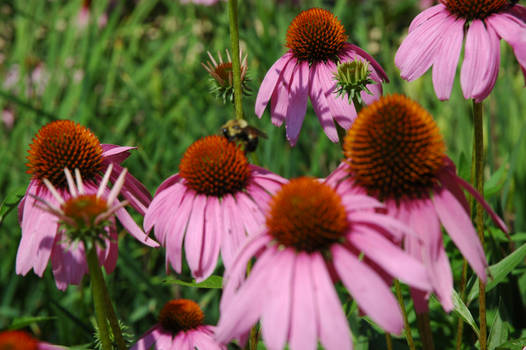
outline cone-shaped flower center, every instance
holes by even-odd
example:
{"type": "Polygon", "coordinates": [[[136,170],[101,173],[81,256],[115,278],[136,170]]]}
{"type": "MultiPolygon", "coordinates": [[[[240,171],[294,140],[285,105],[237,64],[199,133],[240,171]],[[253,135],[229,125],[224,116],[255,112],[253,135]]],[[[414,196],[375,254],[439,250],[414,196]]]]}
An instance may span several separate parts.
{"type": "Polygon", "coordinates": [[[38,350],[38,341],[25,332],[21,331],[6,331],[0,333],[0,350],[38,350]]]}
{"type": "Polygon", "coordinates": [[[86,194],[71,198],[64,203],[61,208],[63,211],[65,216],[75,221],[78,225],[82,223],[88,225],[94,222],[97,217],[109,210],[106,200],[99,198],[94,194],[86,194]]]}
{"type": "Polygon", "coordinates": [[[165,304],[160,313],[159,318],[159,322],[163,329],[172,333],[175,334],[181,331],[185,331],[196,328],[203,323],[204,315],[198,304],[191,300],[183,299],[174,299],[165,304]]]}
{"type": "Polygon", "coordinates": [[[391,95],[383,98],[363,109],[345,138],[344,151],[348,163],[355,181],[367,189],[369,194],[381,199],[408,197],[414,198],[426,195],[436,181],[436,175],[439,169],[443,166],[445,146],[438,128],[431,115],[415,102],[402,95],[391,95]]]}
{"type": "Polygon", "coordinates": [[[272,198],[270,209],[266,222],[269,232],[279,243],[297,250],[310,252],[326,250],[331,244],[339,241],[348,230],[349,226],[345,209],[339,196],[331,187],[312,178],[302,177],[291,181],[283,186],[279,192],[272,198]]]}
{"type": "Polygon", "coordinates": [[[83,126],[72,121],[66,120],[62,120],[49,123],[42,127],[35,136],[28,152],[28,173],[32,174],[35,178],[42,180],[46,178],[57,188],[66,188],[66,178],[64,174],[64,168],[73,169],[79,168],[84,180],[91,180],[101,169],[102,155],[102,148],[98,139],[90,130],[83,126]]]}
{"type": "Polygon", "coordinates": [[[215,135],[203,138],[193,143],[186,151],[180,163],[180,175],[187,181],[187,185],[198,193],[214,196],[221,196],[229,193],[233,194],[244,189],[250,178],[250,170],[248,161],[242,149],[223,137],[215,135]]]}
{"type": "Polygon", "coordinates": [[[301,61],[306,61],[310,63],[331,60],[334,62],[338,62],[338,56],[342,50],[347,39],[343,25],[340,22],[332,13],[326,10],[318,8],[314,8],[302,12],[295,17],[288,28],[286,38],[286,47],[290,48],[296,58],[301,61]]]}
{"type": "Polygon", "coordinates": [[[493,13],[497,12],[509,6],[509,0],[440,0],[448,9],[452,13],[460,17],[464,18],[468,20],[479,19],[483,19],[487,17],[493,13]]]}
{"type": "Polygon", "coordinates": [[[217,66],[214,71],[216,75],[220,78],[218,81],[221,85],[228,85],[232,84],[233,78],[232,63],[230,62],[225,62],[227,63],[222,63],[217,66]]]}

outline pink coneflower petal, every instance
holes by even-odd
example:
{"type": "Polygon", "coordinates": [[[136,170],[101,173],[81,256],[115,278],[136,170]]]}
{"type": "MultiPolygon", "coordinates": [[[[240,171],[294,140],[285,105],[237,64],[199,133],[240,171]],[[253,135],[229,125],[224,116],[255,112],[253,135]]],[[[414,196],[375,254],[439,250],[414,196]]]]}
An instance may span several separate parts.
{"type": "Polygon", "coordinates": [[[315,303],[317,306],[317,315],[319,319],[319,335],[320,341],[326,350],[348,350],[352,349],[352,339],[344,312],[337,294],[335,290],[325,263],[322,256],[318,253],[311,254],[311,266],[315,303]]]}
{"type": "Polygon", "coordinates": [[[187,227],[184,241],[186,257],[188,264],[190,268],[197,280],[201,281],[203,271],[201,270],[200,261],[202,254],[204,254],[203,247],[204,249],[205,221],[205,212],[207,205],[207,199],[205,195],[200,195],[196,195],[188,223],[188,227],[187,227]]]}
{"type": "Polygon", "coordinates": [[[490,53],[490,62],[486,70],[484,77],[486,82],[480,91],[476,91],[473,96],[476,101],[479,102],[486,98],[491,92],[496,82],[498,75],[500,64],[500,40],[497,35],[496,31],[491,27],[486,27],[486,30],[489,36],[491,48],[490,53]]]}
{"type": "Polygon", "coordinates": [[[275,62],[266,74],[260,86],[256,100],[255,107],[255,113],[260,119],[273,93],[282,73],[285,66],[291,58],[293,53],[287,52],[275,62]]]}
{"type": "Polygon", "coordinates": [[[226,195],[222,199],[223,214],[222,215],[222,225],[225,234],[222,236],[221,251],[222,258],[225,265],[229,267],[235,255],[237,248],[240,246],[246,237],[243,222],[237,217],[237,206],[234,198],[230,195],[226,195]]]}
{"type": "Polygon", "coordinates": [[[447,30],[442,34],[448,40],[443,40],[440,48],[438,48],[436,57],[433,66],[432,74],[433,84],[437,97],[441,100],[447,100],[450,96],[457,68],[463,41],[464,21],[457,19],[452,16],[446,18],[447,30]]]}
{"type": "Polygon", "coordinates": [[[365,87],[371,92],[371,94],[365,91],[361,91],[360,95],[363,101],[368,105],[372,103],[380,98],[383,92],[382,85],[380,84],[369,84],[365,87]]]}
{"type": "Polygon", "coordinates": [[[316,68],[310,70],[310,79],[311,81],[309,95],[314,110],[317,116],[324,131],[331,141],[337,142],[338,137],[334,121],[327,102],[324,91],[317,75],[316,74],[316,68]]]}
{"type": "Polygon", "coordinates": [[[289,91],[291,82],[292,82],[295,65],[295,60],[289,60],[285,66],[281,75],[276,85],[276,87],[271,98],[271,106],[270,110],[271,114],[271,119],[272,123],[276,126],[281,126],[286,117],[289,104],[289,91]]]}
{"type": "Polygon", "coordinates": [[[349,217],[352,222],[361,223],[380,227],[390,234],[394,238],[398,240],[402,238],[402,231],[413,236],[419,236],[414,232],[415,231],[398,220],[390,216],[372,213],[357,212],[349,213],[349,217]]]}
{"type": "Polygon", "coordinates": [[[204,280],[208,276],[212,274],[218,258],[220,250],[221,236],[217,234],[216,229],[217,224],[216,220],[220,213],[221,208],[218,199],[213,198],[208,200],[207,206],[205,212],[205,227],[202,238],[202,248],[200,260],[200,269],[202,272],[202,276],[207,276],[200,279],[195,278],[197,282],[204,280]]]}
{"type": "Polygon", "coordinates": [[[294,274],[291,320],[290,336],[289,343],[291,350],[315,350],[317,344],[316,340],[317,336],[316,314],[316,310],[314,302],[312,274],[310,263],[310,257],[307,253],[301,252],[296,255],[294,274]]]}
{"type": "Polygon", "coordinates": [[[173,215],[171,219],[167,222],[166,241],[166,248],[167,262],[169,261],[176,272],[181,274],[182,268],[182,248],[188,221],[194,204],[195,196],[193,193],[187,193],[181,202],[181,205],[178,210],[178,215],[173,215]]]}
{"type": "Polygon", "coordinates": [[[391,275],[399,279],[403,282],[422,290],[431,290],[432,288],[424,266],[420,264],[417,260],[408,255],[402,250],[394,245],[380,234],[365,228],[360,228],[358,234],[354,234],[348,235],[348,239],[354,246],[360,250],[370,259],[380,266],[391,275]],[[396,264],[392,263],[396,260],[396,264]]]}
{"type": "Polygon", "coordinates": [[[110,144],[100,144],[103,150],[102,154],[106,161],[117,163],[121,163],[130,156],[129,151],[137,147],[126,146],[122,146],[110,144]]]}
{"type": "Polygon", "coordinates": [[[407,37],[400,46],[395,57],[395,65],[399,68],[402,78],[411,81],[419,77],[427,71],[434,62],[436,55],[436,50],[441,46],[444,39],[442,35],[443,28],[447,28],[447,22],[448,12],[442,11],[433,16],[409,33],[407,37]]]}
{"type": "Polygon", "coordinates": [[[294,67],[293,80],[290,87],[289,106],[288,104],[286,119],[286,131],[287,139],[290,140],[292,146],[294,146],[298,138],[299,134],[304,118],[306,112],[309,87],[309,67],[307,62],[303,62],[294,67]]]}
{"type": "Polygon", "coordinates": [[[455,197],[445,189],[433,195],[433,202],[437,213],[443,225],[448,232],[451,238],[470,264],[473,269],[482,281],[486,282],[486,275],[485,270],[487,266],[484,252],[473,226],[469,217],[455,197]]]}
{"type": "Polygon", "coordinates": [[[264,223],[264,218],[261,214],[261,208],[247,195],[241,192],[236,198],[237,200],[238,210],[242,211],[244,214],[241,220],[243,223],[244,230],[248,233],[257,233],[263,230],[262,226],[264,223]]]}
{"type": "Polygon", "coordinates": [[[295,257],[292,251],[285,250],[276,257],[276,263],[282,266],[278,288],[274,288],[267,297],[273,301],[263,311],[261,318],[261,326],[263,339],[268,349],[283,349],[288,337],[290,326],[290,311],[292,306],[293,292],[294,262],[295,257]]]}
{"type": "Polygon", "coordinates": [[[402,330],[403,326],[403,322],[398,304],[390,290],[380,276],[372,269],[368,266],[360,262],[355,256],[339,245],[335,244],[331,248],[334,266],[343,283],[365,313],[370,316],[372,320],[378,324],[389,333],[399,334],[402,330]]]}
{"type": "MultiPolygon", "coordinates": [[[[361,210],[371,208],[383,208],[384,204],[380,202],[376,199],[372,197],[365,195],[347,195],[342,198],[342,203],[346,206],[347,210],[361,210]]],[[[344,185],[343,182],[338,189],[340,193],[347,193],[340,187],[344,185]]],[[[346,180],[345,184],[349,183],[346,180]]]]}
{"type": "Polygon", "coordinates": [[[423,23],[427,21],[434,16],[439,13],[444,11],[446,9],[444,5],[443,4],[439,4],[428,8],[420,13],[414,18],[409,27],[408,31],[409,33],[419,26],[423,23]]]}
{"type": "MultiPolygon", "coordinates": [[[[65,290],[69,284],[79,284],[83,277],[88,271],[84,249],[85,248],[81,245],[72,249],[66,244],[58,243],[54,247],[51,259],[56,286],[60,290],[65,290]]],[[[56,236],[59,241],[61,236],[56,236]]]]}
{"type": "MultiPolygon", "coordinates": [[[[156,195],[149,208],[149,209],[145,215],[143,225],[145,232],[150,232],[158,219],[163,217],[168,214],[171,210],[177,210],[181,204],[181,200],[185,194],[185,188],[183,184],[177,183],[170,187],[166,188],[165,190],[160,192],[156,195]]],[[[160,223],[155,226],[155,235],[159,242],[159,243],[163,244],[165,240],[167,229],[160,223]]]]}
{"type": "Polygon", "coordinates": [[[151,247],[158,247],[159,244],[147,236],[142,230],[136,223],[127,211],[123,207],[115,212],[115,214],[119,220],[129,233],[139,241],[144,244],[151,247]]]}

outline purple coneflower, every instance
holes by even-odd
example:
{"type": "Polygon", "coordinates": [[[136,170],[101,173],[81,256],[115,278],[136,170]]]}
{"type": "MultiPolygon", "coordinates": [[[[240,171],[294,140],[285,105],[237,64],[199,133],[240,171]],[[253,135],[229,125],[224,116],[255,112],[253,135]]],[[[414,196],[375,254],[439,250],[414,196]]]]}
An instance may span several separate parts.
{"type": "MultiPolygon", "coordinates": [[[[19,220],[22,230],[22,238],[17,252],[16,273],[25,275],[32,269],[41,278],[50,257],[57,287],[63,291],[69,284],[78,284],[86,270],[86,262],[83,250],[74,248],[69,245],[56,217],[56,215],[42,209],[38,202],[45,202],[56,208],[60,208],[61,204],[45,184],[44,179],[54,187],[58,195],[66,202],[76,195],[67,188],[69,184],[64,169],[77,169],[84,182],[83,186],[87,194],[110,191],[106,186],[109,180],[102,178],[101,171],[111,165],[114,171],[109,172],[109,177],[114,183],[123,172],[123,168],[119,165],[128,155],[128,150],[132,148],[112,145],[101,145],[95,135],[88,129],[71,121],[64,120],[49,123],[40,129],[30,146],[28,161],[28,172],[33,175],[24,197],[19,205],[19,220]],[[102,183],[105,187],[100,190],[102,183]]],[[[124,183],[120,192],[138,211],[143,212],[150,202],[150,194],[139,181],[124,171],[124,183]]],[[[129,233],[144,244],[154,247],[159,245],[149,238],[135,222],[124,208],[120,207],[115,211],[115,215],[129,233]]],[[[116,255],[105,264],[106,270],[112,270],[115,264],[116,255]]]]}
{"type": "MultiPolygon", "coordinates": [[[[450,265],[443,245],[441,227],[442,225],[481,280],[486,282],[487,261],[482,247],[470,219],[468,205],[462,190],[467,190],[481,203],[501,229],[506,231],[506,227],[480,195],[465,181],[457,176],[455,166],[445,154],[445,145],[438,128],[431,115],[415,102],[402,95],[394,95],[385,97],[363,109],[345,138],[344,149],[346,160],[330,177],[332,181],[342,181],[384,202],[388,213],[411,227],[418,236],[406,235],[403,248],[425,265],[434,291],[445,310],[450,311],[453,307],[452,300],[453,282],[450,265]]],[[[413,296],[417,312],[426,311],[428,294],[413,287],[413,296]]]]}
{"type": "Polygon", "coordinates": [[[146,332],[130,350],[145,350],[149,349],[160,350],[168,350],[172,349],[183,350],[227,350],[226,346],[220,345],[213,339],[215,327],[203,324],[204,319],[204,315],[198,304],[191,300],[183,299],[174,299],[165,304],[160,313],[159,318],[159,323],[146,332]]]}
{"type": "Polygon", "coordinates": [[[241,148],[221,136],[208,136],[195,142],[186,150],[179,167],[180,172],[165,180],[157,190],[153,200],[145,216],[144,225],[146,233],[155,227],[155,235],[162,246],[166,247],[166,265],[170,264],[177,273],[182,273],[182,247],[184,242],[186,258],[193,276],[200,282],[211,275],[215,267],[220,249],[224,265],[229,267],[236,251],[248,235],[259,231],[264,222],[263,212],[272,193],[284,182],[282,178],[266,170],[250,164],[241,148]]]}
{"type": "Polygon", "coordinates": [[[441,0],[440,4],[427,9],[418,15],[411,23],[408,36],[402,43],[396,54],[395,63],[404,79],[411,81],[418,78],[433,65],[432,78],[436,95],[441,100],[449,99],[463,43],[465,39],[464,56],[460,74],[460,81],[464,97],[479,102],[486,98],[492,90],[497,78],[500,62],[500,39],[503,39],[511,45],[522,70],[526,77],[526,8],[506,0],[441,0]]]}
{"type": "Polygon", "coordinates": [[[239,252],[231,268],[226,270],[220,317],[215,336],[223,344],[234,338],[243,338],[253,325],[260,319],[263,339],[268,349],[282,349],[288,341],[290,350],[316,349],[318,338],[323,348],[343,350],[352,348],[352,339],[345,315],[333,284],[333,278],[341,280],[362,311],[387,332],[400,334],[403,324],[400,308],[383,277],[393,276],[411,285],[430,290],[430,285],[424,267],[390,240],[400,240],[402,231],[406,231],[406,227],[393,218],[375,212],[374,208],[384,206],[374,198],[363,195],[355,195],[347,183],[333,185],[311,178],[293,179],[281,188],[271,200],[264,230],[250,238],[239,252]],[[244,281],[246,265],[255,255],[257,259],[248,277],[244,281]]]}
{"type": "Polygon", "coordinates": [[[285,120],[287,138],[292,146],[296,143],[306,111],[308,97],[309,97],[324,131],[331,141],[338,142],[338,136],[334,120],[346,130],[350,127],[356,116],[356,109],[348,100],[337,95],[337,83],[334,79],[338,63],[358,60],[370,62],[370,78],[378,84],[368,84],[367,89],[371,92],[362,91],[361,96],[364,102],[368,104],[378,99],[382,92],[381,82],[389,80],[380,65],[368,54],[357,46],[346,42],[347,38],[344,27],[334,15],[325,9],[315,8],[301,12],[291,23],[287,32],[286,45],[289,49],[268,71],[260,87],[256,100],[255,113],[261,117],[269,101],[272,123],[279,127],[285,120]]]}
{"type": "Polygon", "coordinates": [[[18,330],[7,330],[9,331],[0,332],[0,349],[11,350],[65,350],[65,347],[53,345],[48,343],[39,341],[26,332],[18,330]]]}

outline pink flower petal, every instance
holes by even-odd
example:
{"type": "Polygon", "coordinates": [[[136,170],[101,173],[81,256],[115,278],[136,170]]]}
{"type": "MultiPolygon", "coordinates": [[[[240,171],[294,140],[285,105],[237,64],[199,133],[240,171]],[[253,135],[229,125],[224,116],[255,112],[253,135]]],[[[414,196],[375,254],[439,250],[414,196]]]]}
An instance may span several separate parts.
{"type": "Polygon", "coordinates": [[[121,223],[128,232],[140,242],[145,245],[156,248],[159,247],[159,244],[148,236],[142,230],[136,223],[127,211],[123,207],[122,209],[117,210],[115,214],[121,223]]]}
{"type": "Polygon", "coordinates": [[[266,297],[269,301],[268,305],[263,311],[261,321],[262,336],[266,346],[270,350],[278,349],[280,350],[284,348],[289,333],[291,313],[291,307],[293,295],[293,282],[294,272],[295,252],[291,249],[285,249],[276,256],[275,260],[275,264],[280,267],[279,281],[272,281],[275,286],[266,297]]]}
{"type": "Polygon", "coordinates": [[[360,309],[364,311],[372,320],[389,333],[400,334],[403,327],[403,321],[398,303],[392,294],[390,289],[376,272],[340,245],[335,244],[330,248],[333,255],[333,263],[336,271],[349,292],[356,300],[360,309]]]}
{"type": "Polygon", "coordinates": [[[431,285],[426,271],[424,267],[420,262],[404,252],[380,234],[363,226],[351,234],[347,236],[350,243],[363,253],[372,261],[377,264],[394,277],[409,285],[422,290],[431,290],[431,285]]]}
{"type": "Polygon", "coordinates": [[[172,214],[177,211],[182,202],[182,200],[187,192],[187,188],[181,183],[177,183],[156,194],[145,214],[143,226],[146,232],[149,232],[155,224],[155,235],[161,244],[164,244],[166,232],[172,229],[163,224],[169,220],[168,215],[172,214]]]}
{"type": "Polygon", "coordinates": [[[444,5],[443,4],[439,4],[437,5],[429,8],[423,11],[416,16],[411,23],[408,30],[409,32],[413,32],[412,31],[430,18],[441,12],[447,11],[444,5]]]}
{"type": "Polygon", "coordinates": [[[339,299],[332,282],[325,262],[322,256],[318,253],[311,254],[311,266],[315,303],[317,307],[317,315],[319,319],[319,335],[320,341],[326,350],[352,350],[352,339],[349,327],[339,299]]]}
{"type": "Polygon", "coordinates": [[[347,55],[351,52],[358,56],[363,58],[370,63],[375,72],[379,77],[382,81],[389,82],[388,76],[378,62],[370,55],[366,51],[355,45],[349,43],[345,43],[344,49],[347,55]]]}
{"type": "Polygon", "coordinates": [[[64,238],[58,237],[57,243],[54,246],[51,256],[51,261],[56,285],[58,289],[65,290],[69,284],[78,285],[84,276],[88,271],[87,263],[83,245],[79,245],[74,247],[58,241],[64,238]]]}
{"type": "Polygon", "coordinates": [[[238,218],[237,214],[239,209],[238,208],[235,200],[232,195],[228,194],[228,195],[223,196],[221,203],[222,215],[223,235],[221,238],[221,253],[225,266],[230,266],[233,258],[237,252],[237,251],[246,239],[246,235],[243,222],[238,218]]]}
{"type": "Polygon", "coordinates": [[[441,222],[446,229],[449,235],[479,277],[484,283],[486,280],[486,275],[487,261],[482,247],[468,214],[463,209],[461,205],[450,192],[445,189],[442,191],[434,194],[433,201],[437,213],[441,222]]]}
{"type": "Polygon", "coordinates": [[[464,31],[464,20],[458,19],[452,16],[448,16],[445,21],[447,26],[443,35],[446,40],[442,40],[441,46],[437,49],[437,53],[433,65],[432,76],[434,89],[437,96],[440,100],[445,100],[449,99],[457,69],[459,59],[463,41],[464,31]]]}
{"type": "Polygon", "coordinates": [[[315,350],[317,346],[317,327],[316,306],[314,302],[312,273],[310,257],[307,253],[301,252],[296,257],[292,289],[293,294],[290,327],[289,345],[291,350],[315,350]]]}
{"type": "Polygon", "coordinates": [[[200,262],[202,274],[202,277],[195,281],[200,282],[209,277],[213,272],[216,266],[220,249],[221,236],[217,230],[218,225],[217,218],[219,214],[220,208],[219,200],[213,196],[212,198],[208,198],[208,202],[205,213],[205,229],[203,235],[202,249],[200,262]]]}
{"type": "Polygon", "coordinates": [[[121,164],[130,154],[129,151],[137,147],[123,146],[116,145],[110,144],[101,144],[102,149],[103,151],[102,155],[104,159],[103,160],[103,164],[107,164],[109,162],[121,164]]]}
{"type": "Polygon", "coordinates": [[[183,240],[192,211],[196,195],[194,191],[189,191],[182,202],[176,215],[172,214],[165,220],[167,228],[165,235],[166,237],[166,262],[170,264],[177,273],[181,273],[182,269],[182,252],[183,240]]]}
{"type": "Polygon", "coordinates": [[[294,69],[297,63],[297,59],[291,58],[284,67],[283,71],[279,79],[271,98],[271,106],[270,110],[271,114],[271,119],[272,123],[276,126],[280,126],[286,118],[288,108],[290,101],[290,86],[292,82],[294,69]]]}
{"type": "Polygon", "coordinates": [[[367,88],[371,93],[371,94],[366,91],[365,90],[360,93],[362,100],[366,103],[364,104],[369,105],[376,101],[381,97],[383,92],[381,83],[375,83],[373,84],[367,84],[367,88]]]}
{"type": "Polygon", "coordinates": [[[412,235],[418,237],[418,234],[414,232],[415,231],[402,222],[390,216],[386,215],[369,212],[357,211],[347,214],[351,224],[365,224],[379,227],[396,239],[399,240],[403,237],[403,233],[412,235]]]}
{"type": "Polygon", "coordinates": [[[403,79],[410,81],[415,80],[426,72],[436,59],[436,50],[441,47],[443,40],[450,40],[444,37],[442,33],[447,29],[447,18],[450,14],[445,10],[437,13],[410,32],[397,51],[395,58],[395,64],[400,69],[400,73],[403,79]]]}
{"type": "Polygon", "coordinates": [[[309,67],[307,62],[297,63],[293,73],[293,79],[290,86],[289,99],[289,104],[287,109],[286,124],[286,133],[287,137],[292,147],[296,144],[306,111],[307,105],[309,86],[309,67]]]}
{"type": "Polygon", "coordinates": [[[268,71],[265,76],[260,86],[257,96],[255,106],[255,113],[260,119],[274,91],[285,66],[292,57],[292,53],[289,51],[277,60],[268,71]]]}
{"type": "MultiPolygon", "coordinates": [[[[130,205],[142,215],[145,213],[152,200],[151,194],[149,192],[142,183],[133,176],[128,172],[125,176],[125,181],[123,186],[120,192],[120,194],[130,202],[130,205]]],[[[113,163],[113,170],[110,176],[111,180],[114,184],[118,177],[123,170],[123,167],[116,163],[113,163]]]]}
{"type": "MultiPolygon", "coordinates": [[[[322,83],[320,83],[316,66],[323,63],[318,63],[313,66],[310,71],[310,76],[309,80],[311,81],[309,95],[314,110],[325,133],[331,141],[336,142],[338,141],[338,136],[331,112],[326,98],[322,83]]],[[[346,124],[351,125],[349,120],[346,124]]]]}
{"type": "Polygon", "coordinates": [[[191,214],[189,219],[184,242],[186,259],[192,272],[192,276],[198,280],[202,280],[203,276],[200,264],[203,252],[205,229],[205,212],[207,204],[207,196],[205,195],[197,194],[195,198],[191,214]]]}

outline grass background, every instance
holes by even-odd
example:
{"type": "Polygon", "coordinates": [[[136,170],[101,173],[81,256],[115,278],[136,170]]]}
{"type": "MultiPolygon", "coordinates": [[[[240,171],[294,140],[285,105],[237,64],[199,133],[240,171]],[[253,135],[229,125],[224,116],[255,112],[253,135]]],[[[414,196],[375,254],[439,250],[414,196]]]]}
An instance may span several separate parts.
{"type": "MultiPolygon", "coordinates": [[[[206,51],[223,51],[229,47],[228,22],[225,2],[211,7],[180,4],[177,0],[92,1],[90,23],[82,28],[77,24],[82,1],[5,0],[0,3],[0,110],[14,114],[13,126],[0,122],[0,201],[4,202],[0,216],[0,329],[24,326],[43,340],[70,346],[82,344],[91,347],[93,323],[87,277],[80,287],[72,286],[65,292],[57,291],[49,268],[41,280],[31,272],[25,277],[15,275],[15,259],[20,236],[15,210],[7,211],[17,194],[22,193],[28,182],[25,159],[31,139],[41,126],[55,119],[71,119],[89,127],[103,143],[138,146],[124,165],[153,192],[165,178],[176,172],[183,152],[197,138],[216,133],[224,122],[233,117],[233,108],[210,96],[207,73],[199,63],[207,60],[206,51]],[[107,14],[107,26],[99,27],[97,22],[107,14]]],[[[248,54],[250,85],[255,93],[269,66],[284,52],[285,33],[290,22],[300,10],[316,6],[332,10],[347,29],[349,40],[370,52],[383,66],[392,81],[383,88],[386,93],[404,93],[417,100],[435,117],[446,139],[449,155],[456,163],[462,176],[469,180],[472,137],[471,104],[463,99],[457,75],[451,101],[439,102],[433,92],[430,73],[412,83],[402,81],[392,59],[411,20],[419,11],[416,0],[322,1],[300,1],[240,0],[239,16],[241,45],[248,54]]],[[[494,91],[485,102],[485,126],[487,198],[512,229],[513,243],[508,243],[496,230],[489,230],[486,250],[490,264],[497,262],[526,240],[526,92],[522,75],[510,47],[503,41],[501,70],[494,91]]],[[[206,322],[215,323],[218,317],[219,290],[182,287],[167,281],[164,269],[164,251],[145,248],[123,233],[119,243],[119,259],[116,271],[108,277],[111,293],[117,301],[118,314],[138,337],[153,324],[162,305],[171,298],[182,296],[197,300],[206,312],[206,322]]],[[[245,119],[268,134],[255,154],[263,166],[285,177],[305,175],[323,177],[336,167],[342,157],[338,147],[326,139],[310,106],[296,148],[289,148],[283,129],[272,126],[267,112],[260,121],[253,114],[255,94],[244,99],[245,119]]],[[[488,294],[489,324],[500,317],[503,326],[495,345],[525,335],[526,274],[523,263],[498,287],[488,294]]],[[[385,347],[384,335],[359,315],[355,307],[350,307],[349,318],[358,349],[377,349],[385,347]]],[[[445,313],[432,301],[431,316],[437,349],[448,349],[454,346],[456,315],[445,313]]],[[[462,258],[452,243],[446,239],[447,249],[456,279],[460,276],[462,258]]],[[[466,325],[464,349],[472,349],[476,339],[473,333],[466,325]]],[[[404,339],[395,339],[395,348],[406,348],[404,339]]],[[[342,302],[349,303],[347,295],[341,291],[342,302]]],[[[475,301],[470,307],[476,318],[477,310],[475,301]]],[[[410,311],[410,321],[415,325],[414,312],[410,311]]],[[[411,304],[404,289],[409,310],[411,304]]]]}

